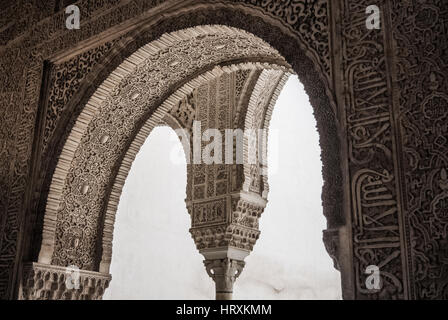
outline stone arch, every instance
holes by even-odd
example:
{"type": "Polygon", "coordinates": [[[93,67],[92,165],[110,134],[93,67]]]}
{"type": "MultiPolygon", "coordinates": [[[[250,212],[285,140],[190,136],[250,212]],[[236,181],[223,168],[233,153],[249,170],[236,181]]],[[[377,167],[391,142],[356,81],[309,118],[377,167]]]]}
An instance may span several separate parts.
{"type": "MultiPolygon", "coordinates": [[[[218,1],[212,5],[206,1],[197,1],[193,4],[185,1],[185,5],[166,12],[162,18],[155,18],[150,21],[142,21],[130,32],[121,31],[115,37],[112,48],[81,84],[76,95],[71,98],[60,114],[56,116],[54,132],[48,143],[48,152],[44,155],[46,170],[42,170],[44,183],[40,193],[40,199],[35,199],[39,204],[40,220],[43,218],[51,182],[60,154],[74,124],[84,105],[113,69],[118,67],[121,62],[142,46],[165,33],[202,24],[220,24],[243,29],[263,39],[280,52],[291,65],[303,83],[313,105],[318,123],[322,149],[327,150],[323,155],[323,173],[325,183],[323,193],[324,214],[329,221],[329,226],[337,226],[343,224],[342,203],[342,174],[340,166],[339,146],[340,144],[335,97],[332,91],[329,40],[328,4],[324,1],[317,1],[306,8],[299,3],[292,12],[278,4],[258,4],[236,3],[229,1],[218,1]],[[302,28],[295,29],[300,24],[302,28]]],[[[36,230],[34,243],[41,243],[40,231],[36,230]]],[[[36,256],[40,248],[36,248],[30,256],[36,256]]]]}
{"type": "MultiPolygon", "coordinates": [[[[298,32],[294,31],[283,22],[279,22],[273,15],[266,15],[254,6],[246,5],[220,4],[211,8],[205,4],[198,4],[166,16],[163,23],[167,24],[173,19],[179,19],[176,23],[168,27],[160,27],[161,33],[170,28],[177,29],[182,23],[195,25],[205,21],[221,21],[227,25],[234,25],[250,31],[267,39],[272,46],[281,49],[280,53],[284,55],[298,73],[314,105],[319,106],[316,110],[316,116],[320,125],[322,146],[329,149],[338,150],[339,143],[334,98],[331,92],[329,81],[331,70],[328,59],[328,53],[320,55],[317,49],[309,46],[310,39],[304,39],[298,32]],[[266,33],[264,27],[268,26],[272,27],[272,31],[266,33]],[[232,13],[230,19],[228,13],[232,13]],[[298,50],[294,45],[298,45],[298,50]]],[[[341,224],[343,219],[341,210],[342,204],[342,189],[338,188],[342,176],[339,165],[339,152],[327,152],[328,161],[324,161],[324,179],[327,184],[326,193],[324,188],[324,211],[329,221],[329,225],[336,227],[341,224]]],[[[85,88],[70,101],[71,107],[75,108],[81,100],[89,98],[93,93],[93,89],[99,85],[98,81],[106,76],[110,67],[102,67],[106,62],[117,65],[125,56],[134,51],[142,44],[144,37],[133,38],[129,36],[119,43],[112,52],[94,72],[90,77],[89,81],[84,82],[85,88]],[[89,87],[91,81],[97,81],[96,85],[89,87]],[[129,45],[124,49],[124,44],[129,45]]],[[[51,243],[51,236],[45,237],[51,233],[52,223],[48,218],[44,226],[42,246],[51,243]]],[[[69,139],[69,132],[65,131],[66,135],[58,142],[54,140],[56,147],[52,155],[62,153],[65,138],[69,139]]],[[[65,122],[60,120],[58,131],[64,132],[64,123],[71,121],[67,117],[65,122]]],[[[47,182],[55,176],[50,165],[47,175],[47,182]]],[[[326,34],[327,30],[312,29],[318,33],[326,34]]],[[[42,261],[48,261],[48,255],[41,254],[42,261]]],[[[51,198],[51,189],[48,196],[43,193],[43,199],[51,198]]],[[[148,37],[155,37],[154,33],[149,32],[148,37]]],[[[256,61],[253,56],[246,61],[256,61]]],[[[261,62],[273,62],[262,58],[261,62]]],[[[147,30],[159,27],[149,26],[147,30]]],[[[230,61],[226,63],[234,63],[239,61],[230,61]]],[[[140,27],[139,32],[146,28],[140,27]]],[[[322,26],[321,22],[317,23],[322,26]]]]}
{"type": "Polygon", "coordinates": [[[1,144],[2,166],[0,172],[3,193],[0,198],[1,218],[0,263],[4,267],[0,275],[0,297],[16,298],[20,285],[21,271],[29,262],[36,261],[41,243],[42,223],[49,186],[62,149],[82,108],[109,74],[126,58],[142,46],[167,33],[199,25],[218,24],[243,29],[263,39],[280,52],[296,71],[308,94],[315,111],[321,140],[324,179],[323,202],[330,232],[323,234],[328,251],[345,261],[343,285],[346,298],[373,299],[387,298],[402,299],[436,299],[446,295],[447,271],[442,261],[446,258],[443,250],[425,250],[429,245],[440,248],[446,247],[443,225],[428,224],[426,219],[435,212],[433,196],[445,193],[445,159],[433,161],[427,156],[444,147],[443,125],[425,111],[446,100],[442,94],[446,88],[446,30],[442,27],[447,9],[444,1],[378,1],[382,22],[381,29],[365,30],[366,7],[372,4],[367,0],[309,0],[305,1],[241,0],[191,0],[75,1],[82,9],[82,31],[66,30],[64,10],[55,11],[54,0],[45,2],[3,1],[1,7],[6,14],[2,24],[0,55],[1,65],[1,136],[6,139],[1,144]],[[376,181],[391,201],[386,209],[368,203],[360,213],[363,218],[380,217],[383,231],[363,229],[355,217],[355,203],[362,206],[365,188],[370,181],[376,181]],[[380,261],[388,261],[381,271],[393,275],[401,287],[388,280],[381,292],[366,292],[364,269],[380,261]],[[68,71],[73,78],[50,74],[46,71],[68,71]],[[59,89],[59,96],[52,91],[47,99],[47,89],[59,89]],[[436,278],[427,268],[438,271],[436,278]],[[346,241],[338,241],[339,234],[346,241]]]}
{"type": "Polygon", "coordinates": [[[149,121],[153,126],[163,118],[163,112],[158,114],[156,110],[160,96],[166,96],[163,87],[177,87],[169,77],[174,75],[178,82],[214,65],[234,59],[252,58],[258,55],[279,65],[287,65],[281,56],[273,49],[261,40],[243,31],[222,26],[213,27],[205,26],[164,35],[160,39],[143,47],[122,63],[98,89],[89,101],[75,124],[62,152],[51,183],[44,223],[44,231],[39,262],[57,264],[75,264],[85,269],[95,269],[96,239],[99,231],[97,222],[91,221],[82,231],[79,226],[72,230],[68,221],[78,215],[87,220],[96,211],[95,221],[99,219],[102,208],[101,200],[106,193],[108,182],[106,176],[116,163],[109,163],[110,169],[103,171],[108,160],[121,157],[119,149],[111,153],[111,149],[121,143],[126,145],[141,121],[151,115],[155,117],[149,121]],[[128,121],[133,118],[120,129],[116,126],[121,121],[128,121]],[[201,51],[191,51],[191,48],[200,47],[201,51]],[[83,201],[89,202],[88,213],[83,201]],[[98,176],[104,176],[104,181],[98,181],[98,176]],[[234,44],[236,37],[241,48],[234,44]],[[61,247],[64,243],[68,245],[65,250],[61,247]],[[133,105],[132,111],[125,105],[133,105]],[[91,232],[86,238],[85,231],[91,232]],[[217,49],[227,51],[217,53],[217,49]],[[121,142],[114,139],[126,139],[121,142]],[[118,119],[113,119],[112,112],[118,119]],[[84,240],[88,243],[78,243],[84,240]],[[96,154],[95,149],[101,151],[96,154]]]}
{"type": "MultiPolygon", "coordinates": [[[[217,78],[225,72],[233,72],[239,70],[246,70],[254,72],[256,70],[272,70],[278,72],[283,75],[278,83],[269,83],[273,88],[273,93],[261,108],[272,110],[273,106],[284,83],[289,75],[290,69],[282,66],[249,62],[240,64],[221,67],[216,67],[212,70],[204,73],[188,82],[172,94],[157,109],[138,131],[136,135],[133,139],[123,158],[120,162],[118,172],[114,178],[110,194],[108,197],[105,215],[103,220],[102,249],[102,253],[99,271],[103,273],[108,273],[112,255],[112,242],[115,217],[122,190],[124,186],[125,180],[131,168],[132,163],[140,149],[154,127],[158,124],[160,120],[164,122],[174,130],[180,129],[179,133],[182,139],[188,140],[188,136],[184,135],[186,129],[191,129],[185,122],[181,122],[168,112],[186,96],[190,95],[192,91],[204,84],[217,78]]],[[[191,186],[192,174],[189,172],[187,176],[187,201],[190,197],[188,190],[191,186]]],[[[244,100],[246,96],[252,97],[258,93],[249,90],[244,94],[242,94],[240,99],[244,100]]],[[[186,155],[191,159],[191,150],[183,143],[183,148],[186,155]]],[[[248,86],[250,81],[246,81],[248,86]]]]}

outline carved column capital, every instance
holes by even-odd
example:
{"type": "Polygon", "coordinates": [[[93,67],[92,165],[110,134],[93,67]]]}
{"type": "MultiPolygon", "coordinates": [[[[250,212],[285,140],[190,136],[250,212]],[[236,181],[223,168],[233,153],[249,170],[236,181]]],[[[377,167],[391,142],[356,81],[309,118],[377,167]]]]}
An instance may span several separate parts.
{"type": "Polygon", "coordinates": [[[245,265],[244,261],[237,260],[228,258],[223,259],[209,260],[204,260],[204,264],[207,272],[210,277],[214,280],[216,287],[216,300],[232,300],[233,286],[235,281],[241,273],[245,265]]]}
{"type": "Polygon", "coordinates": [[[192,227],[190,231],[197,247],[199,251],[227,247],[232,247],[251,252],[260,234],[259,227],[259,219],[266,205],[266,201],[259,196],[252,193],[242,193],[227,196],[217,199],[207,201],[191,203],[187,205],[192,219],[192,227]]]}
{"type": "Polygon", "coordinates": [[[32,263],[24,267],[22,283],[20,295],[20,299],[25,300],[99,300],[101,299],[111,280],[111,275],[102,273],[80,270],[75,267],[65,267],[49,265],[37,263],[32,263]]]}

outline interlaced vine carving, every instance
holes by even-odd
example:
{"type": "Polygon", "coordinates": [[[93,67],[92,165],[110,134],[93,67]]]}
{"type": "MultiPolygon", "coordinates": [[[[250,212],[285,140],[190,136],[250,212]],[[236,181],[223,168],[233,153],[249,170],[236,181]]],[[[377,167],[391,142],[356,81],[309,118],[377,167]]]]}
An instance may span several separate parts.
{"type": "Polygon", "coordinates": [[[329,0],[287,0],[283,1],[271,0],[232,0],[235,2],[244,2],[261,8],[266,12],[273,15],[277,18],[281,19],[299,35],[302,41],[308,45],[322,69],[330,80],[331,76],[331,68],[329,30],[329,0]]]}
{"type": "Polygon", "coordinates": [[[100,59],[109,53],[116,43],[120,41],[120,38],[105,43],[93,49],[87,51],[63,63],[52,65],[50,75],[47,113],[45,119],[45,127],[43,139],[43,148],[46,149],[48,143],[53,134],[57,124],[68,103],[78,90],[82,82],[96,66],[100,59]]]}
{"type": "Polygon", "coordinates": [[[394,52],[396,52],[396,66],[393,73],[397,91],[395,102],[399,106],[398,122],[401,132],[401,148],[403,154],[400,158],[404,167],[404,174],[406,221],[410,265],[409,270],[411,298],[422,299],[448,299],[448,266],[447,207],[448,129],[448,24],[448,7],[446,1],[440,0],[428,1],[391,1],[390,6],[394,52]]]}
{"type": "MultiPolygon", "coordinates": [[[[381,30],[365,31],[365,8],[372,3],[362,0],[341,0],[343,19],[340,36],[334,32],[336,42],[341,35],[343,104],[346,108],[349,184],[353,222],[356,298],[399,298],[408,297],[430,299],[447,298],[446,251],[447,244],[445,214],[446,210],[447,130],[446,121],[447,93],[447,6],[443,0],[380,1],[384,24],[381,30]],[[385,287],[381,292],[372,294],[365,290],[363,272],[367,264],[382,264],[381,269],[385,275],[385,287]]],[[[33,142],[44,61],[89,41],[99,34],[111,34],[150,17],[149,12],[162,2],[169,9],[178,4],[177,23],[155,21],[162,29],[147,37],[158,37],[167,30],[185,28],[184,23],[208,24],[212,21],[230,21],[250,30],[280,47],[277,39],[300,39],[285,45],[283,54],[296,63],[297,48],[302,44],[324,78],[340,81],[338,66],[334,66],[330,42],[329,14],[335,2],[326,0],[246,0],[186,1],[141,0],[131,1],[105,0],[95,1],[78,1],[84,21],[81,32],[67,32],[64,23],[65,13],[61,10],[53,15],[54,1],[5,1],[0,5],[4,15],[0,19],[0,159],[0,235],[0,278],[0,297],[11,297],[18,268],[16,262],[21,260],[18,244],[26,210],[34,211],[28,207],[26,194],[29,184],[33,142]],[[277,22],[290,31],[291,38],[278,33],[277,22]],[[272,30],[259,21],[273,17],[272,30]],[[188,6],[195,7],[183,21],[181,11],[187,15],[188,6]],[[198,12],[197,20],[189,22],[194,10],[198,12]],[[244,8],[232,17],[230,13],[237,7],[244,8]],[[207,15],[210,2],[214,7],[207,15]],[[249,15],[258,17],[245,21],[249,15]]],[[[90,214],[87,207],[98,213],[103,204],[91,200],[106,191],[110,182],[103,174],[114,165],[114,155],[124,152],[118,146],[134,133],[136,118],[118,105],[115,110],[128,129],[111,128],[107,119],[93,121],[84,138],[91,148],[77,154],[73,165],[80,167],[65,176],[74,187],[64,191],[67,197],[60,208],[59,219],[64,210],[72,212],[67,218],[69,222],[59,225],[56,237],[74,245],[55,257],[55,262],[64,264],[79,255],[80,260],[93,267],[92,257],[96,247],[91,241],[99,236],[81,222],[86,216],[89,223],[97,224],[100,217],[90,214]],[[110,159],[103,168],[88,159],[99,153],[110,159]],[[69,225],[67,235],[62,230],[69,225]],[[82,255],[84,248],[91,253],[82,255]]],[[[103,48],[91,49],[68,61],[56,65],[50,93],[45,143],[49,141],[60,113],[86,82],[84,76],[95,67],[97,50],[105,56],[110,48],[107,43],[103,48]],[[70,69],[76,77],[69,79],[70,69]]],[[[324,173],[327,183],[324,187],[326,212],[339,210],[340,194],[332,191],[342,177],[324,173]]],[[[224,186],[205,183],[206,188],[197,191],[198,199],[223,192],[224,186]]],[[[310,95],[314,105],[321,105],[317,97],[325,95],[325,91],[311,85],[310,95]]],[[[330,235],[327,240],[329,250],[337,256],[337,235],[330,235]]],[[[203,170],[193,177],[199,181],[207,181],[207,177],[220,173],[203,170]]],[[[198,236],[205,247],[210,244],[209,231],[205,230],[198,236]]],[[[336,131],[320,127],[321,139],[331,141],[326,135],[335,135],[336,131]]],[[[214,227],[222,234],[240,234],[243,230],[214,227]]],[[[317,110],[317,119],[334,121],[326,111],[317,110]]],[[[148,42],[140,39],[130,45],[131,51],[148,42]]],[[[167,69],[176,72],[175,61],[167,69]]],[[[293,68],[309,67],[297,64],[293,68]]],[[[256,238],[256,232],[247,236],[256,238]]]]}

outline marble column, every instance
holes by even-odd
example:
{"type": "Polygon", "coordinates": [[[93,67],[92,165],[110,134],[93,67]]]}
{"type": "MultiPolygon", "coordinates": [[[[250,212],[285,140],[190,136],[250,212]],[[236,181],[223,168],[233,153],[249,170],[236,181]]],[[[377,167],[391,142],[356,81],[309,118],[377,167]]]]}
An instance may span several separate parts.
{"type": "Polygon", "coordinates": [[[249,251],[234,248],[227,248],[212,250],[202,250],[201,252],[206,259],[204,262],[205,267],[208,274],[215,282],[216,294],[216,300],[232,300],[233,294],[233,285],[241,273],[245,265],[244,259],[249,253],[249,251]]]}

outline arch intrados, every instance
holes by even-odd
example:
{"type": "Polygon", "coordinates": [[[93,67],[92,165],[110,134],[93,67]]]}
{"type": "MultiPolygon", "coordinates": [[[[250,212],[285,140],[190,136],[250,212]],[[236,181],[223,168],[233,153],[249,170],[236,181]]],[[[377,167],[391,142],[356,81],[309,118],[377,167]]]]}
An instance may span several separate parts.
{"type": "MultiPolygon", "coordinates": [[[[266,138],[268,139],[269,126],[273,110],[281,91],[289,77],[290,73],[279,72],[276,70],[269,70],[265,69],[261,73],[253,90],[247,107],[247,111],[242,116],[244,123],[244,131],[260,129],[265,130],[266,138]]],[[[244,178],[243,191],[249,191],[250,186],[250,165],[244,165],[244,178]]],[[[262,174],[262,197],[266,199],[269,191],[268,176],[267,174],[262,174]]],[[[264,161],[260,161],[260,169],[266,173],[268,168],[264,166],[264,161]]],[[[264,143],[264,149],[262,152],[267,152],[267,139],[264,143]]],[[[249,155],[245,154],[244,158],[247,159],[249,155]]],[[[268,155],[263,153],[262,157],[266,157],[268,155]]],[[[245,152],[248,152],[247,148],[245,148],[245,152]]]]}

